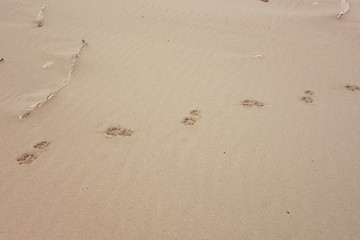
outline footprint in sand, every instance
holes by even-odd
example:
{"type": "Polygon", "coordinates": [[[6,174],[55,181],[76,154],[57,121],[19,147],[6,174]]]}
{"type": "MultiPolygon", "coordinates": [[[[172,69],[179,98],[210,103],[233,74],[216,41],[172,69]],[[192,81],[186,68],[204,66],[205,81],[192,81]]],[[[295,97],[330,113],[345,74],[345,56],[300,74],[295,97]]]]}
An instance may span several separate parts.
{"type": "Polygon", "coordinates": [[[31,163],[38,158],[38,154],[40,153],[44,150],[48,148],[51,142],[47,141],[41,141],[33,146],[33,148],[37,150],[25,153],[16,159],[19,165],[25,164],[29,164],[31,163]]]}
{"type": "Polygon", "coordinates": [[[194,125],[196,123],[197,119],[190,117],[185,117],[182,121],[183,124],[186,125],[194,125]]]}
{"type": "Polygon", "coordinates": [[[35,145],[34,146],[35,149],[46,149],[50,144],[51,143],[47,141],[43,141],[41,142],[40,142],[35,145]]]}
{"type": "Polygon", "coordinates": [[[307,95],[311,96],[315,94],[313,91],[310,90],[306,90],[303,92],[307,95]]]}
{"type": "Polygon", "coordinates": [[[264,105],[264,103],[256,100],[252,100],[246,99],[247,100],[243,100],[241,104],[242,105],[248,107],[256,106],[257,107],[263,107],[264,105]]]}
{"type": "Polygon", "coordinates": [[[307,104],[312,104],[313,102],[314,101],[312,95],[313,97],[315,93],[313,91],[309,90],[305,90],[304,93],[307,96],[303,96],[301,99],[301,101],[302,101],[307,104]]]}
{"type": "Polygon", "coordinates": [[[24,153],[24,154],[17,158],[17,161],[19,165],[25,164],[29,164],[33,162],[33,161],[37,159],[38,156],[34,153],[24,153]]]}
{"type": "Polygon", "coordinates": [[[189,114],[195,116],[200,116],[200,112],[201,114],[200,110],[196,109],[192,110],[191,110],[189,114]]]}
{"type": "Polygon", "coordinates": [[[355,85],[346,85],[345,88],[346,89],[350,91],[360,91],[360,87],[355,85]]]}
{"type": "Polygon", "coordinates": [[[134,133],[133,130],[129,129],[119,126],[112,126],[114,127],[109,127],[105,132],[106,135],[110,137],[121,136],[126,137],[130,136],[134,133]]]}
{"type": "Polygon", "coordinates": [[[301,98],[301,101],[306,102],[304,103],[309,104],[313,103],[313,98],[309,96],[305,96],[301,98]]]}
{"type": "Polygon", "coordinates": [[[192,115],[188,117],[185,117],[182,121],[183,124],[186,125],[194,125],[197,121],[198,120],[200,119],[201,115],[200,116],[201,111],[197,109],[194,109],[189,112],[189,115],[192,115]]]}

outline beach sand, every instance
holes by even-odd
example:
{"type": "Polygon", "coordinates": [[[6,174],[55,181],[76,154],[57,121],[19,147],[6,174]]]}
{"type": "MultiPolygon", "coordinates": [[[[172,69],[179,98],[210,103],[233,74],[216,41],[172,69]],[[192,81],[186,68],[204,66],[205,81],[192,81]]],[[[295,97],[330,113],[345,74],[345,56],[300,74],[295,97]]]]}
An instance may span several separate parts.
{"type": "Polygon", "coordinates": [[[28,0],[1,0],[0,8],[0,65],[0,239],[127,239],[210,239],[301,240],[305,239],[344,240],[360,239],[360,87],[360,1],[350,1],[350,11],[337,20],[340,9],[339,0],[293,0],[272,0],[265,2],[258,0],[106,0],[48,1],[28,0]],[[24,118],[20,118],[32,105],[58,89],[62,90],[24,118]],[[82,38],[88,44],[77,57],[72,76],[68,76],[75,55],[82,46],[82,38]],[[46,5],[40,27],[37,18],[42,3],[46,5]]]}

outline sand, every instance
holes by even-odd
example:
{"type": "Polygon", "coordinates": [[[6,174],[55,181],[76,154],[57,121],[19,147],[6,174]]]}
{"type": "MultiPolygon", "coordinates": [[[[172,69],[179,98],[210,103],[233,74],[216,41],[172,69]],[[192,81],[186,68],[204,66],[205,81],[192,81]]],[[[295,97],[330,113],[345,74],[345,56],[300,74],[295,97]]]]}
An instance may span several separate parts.
{"type": "Polygon", "coordinates": [[[338,0],[293,0],[272,0],[265,2],[258,0],[119,0],[79,0],[75,1],[1,0],[0,9],[0,66],[0,239],[148,239],[265,239],[304,239],[345,240],[360,239],[360,87],[360,1],[350,1],[350,11],[336,20],[341,10],[338,0]],[[61,87],[58,93],[24,118],[19,118],[34,104],[61,87]],[[71,81],[67,81],[73,58],[81,47],[83,37],[88,44],[77,58],[71,81]],[[41,5],[46,4],[41,21],[37,19],[41,5]]]}

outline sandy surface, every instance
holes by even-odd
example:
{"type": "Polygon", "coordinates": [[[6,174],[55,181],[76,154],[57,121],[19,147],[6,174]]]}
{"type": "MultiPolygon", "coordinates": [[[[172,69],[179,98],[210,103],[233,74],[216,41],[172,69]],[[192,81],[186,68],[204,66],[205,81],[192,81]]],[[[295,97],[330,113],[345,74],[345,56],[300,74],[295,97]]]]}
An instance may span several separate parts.
{"type": "Polygon", "coordinates": [[[0,239],[135,239],[252,239],[263,240],[306,239],[343,240],[360,239],[360,91],[355,87],[360,85],[360,1],[350,1],[351,10],[340,19],[335,19],[340,10],[339,0],[312,0],[271,0],[266,3],[259,0],[83,0],[72,1],[0,0],[0,60],[0,101],[0,239]],[[65,84],[73,56],[80,49],[83,37],[88,44],[78,59],[70,82],[54,97],[22,119],[18,118],[32,105],[65,84]],[[42,3],[48,4],[41,27],[37,27],[36,19],[42,3]],[[346,85],[354,86],[352,92],[346,85]]]}

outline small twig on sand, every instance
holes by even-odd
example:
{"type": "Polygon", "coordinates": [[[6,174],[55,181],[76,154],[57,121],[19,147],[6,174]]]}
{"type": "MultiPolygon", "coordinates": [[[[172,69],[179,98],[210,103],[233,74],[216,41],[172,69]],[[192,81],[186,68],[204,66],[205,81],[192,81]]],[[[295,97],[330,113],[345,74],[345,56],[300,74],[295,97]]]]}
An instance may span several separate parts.
{"type": "Polygon", "coordinates": [[[44,4],[42,4],[37,18],[38,27],[42,27],[43,25],[43,20],[45,16],[45,10],[47,6],[44,4]]]}
{"type": "Polygon", "coordinates": [[[41,100],[30,106],[26,112],[22,115],[18,117],[20,118],[24,118],[27,117],[30,113],[41,106],[46,102],[58,94],[60,91],[62,89],[69,83],[72,77],[72,72],[73,72],[75,67],[76,61],[80,56],[81,51],[86,48],[87,44],[85,40],[86,39],[82,39],[82,45],[77,52],[73,55],[72,60],[72,64],[70,70],[68,74],[68,78],[67,79],[64,83],[64,85],[59,88],[45,97],[41,100]]]}
{"type": "Polygon", "coordinates": [[[0,62],[4,62],[4,58],[2,58],[1,57],[0,62]]]}
{"type": "Polygon", "coordinates": [[[350,10],[349,3],[348,4],[347,0],[341,0],[340,3],[341,11],[337,17],[337,19],[340,19],[342,16],[343,15],[349,11],[350,10]]]}

